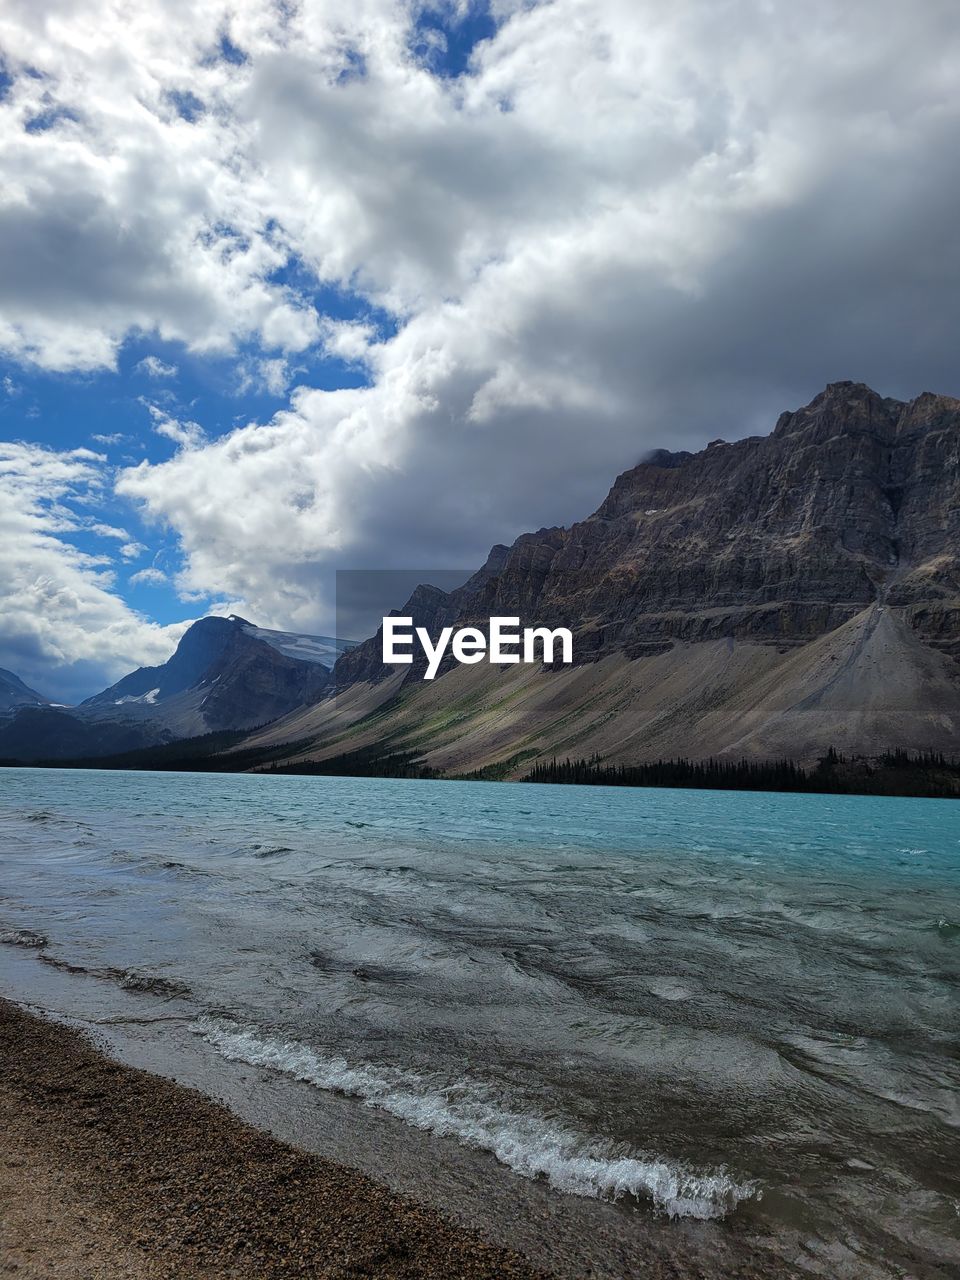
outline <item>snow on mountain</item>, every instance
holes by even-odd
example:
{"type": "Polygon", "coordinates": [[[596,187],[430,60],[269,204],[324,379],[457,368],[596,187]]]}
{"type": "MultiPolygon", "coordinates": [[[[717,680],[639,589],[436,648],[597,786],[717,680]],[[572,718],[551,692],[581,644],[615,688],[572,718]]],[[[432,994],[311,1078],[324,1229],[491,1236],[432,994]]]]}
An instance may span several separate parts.
{"type": "Polygon", "coordinates": [[[303,661],[318,663],[331,668],[342,653],[355,646],[355,642],[328,637],[285,632],[257,627],[233,614],[229,620],[240,624],[247,634],[270,645],[274,649],[286,656],[303,661]]]}

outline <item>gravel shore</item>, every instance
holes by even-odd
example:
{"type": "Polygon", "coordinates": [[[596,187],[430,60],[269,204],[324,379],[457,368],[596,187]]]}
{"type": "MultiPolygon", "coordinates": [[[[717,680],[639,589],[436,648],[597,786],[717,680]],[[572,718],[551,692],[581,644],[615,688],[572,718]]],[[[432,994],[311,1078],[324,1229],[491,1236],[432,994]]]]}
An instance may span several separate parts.
{"type": "Polygon", "coordinates": [[[0,998],[0,1275],[78,1280],[208,1277],[266,1280],[297,1277],[451,1280],[547,1280],[518,1254],[503,1250],[348,1168],[292,1148],[252,1128],[206,1097],[162,1078],[110,1061],[75,1031],[38,1018],[0,998]]]}

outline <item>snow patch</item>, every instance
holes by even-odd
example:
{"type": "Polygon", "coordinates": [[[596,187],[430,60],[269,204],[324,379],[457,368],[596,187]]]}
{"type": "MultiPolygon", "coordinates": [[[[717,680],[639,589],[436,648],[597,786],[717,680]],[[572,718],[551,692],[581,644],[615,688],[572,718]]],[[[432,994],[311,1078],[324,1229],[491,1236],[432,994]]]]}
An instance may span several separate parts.
{"type": "Polygon", "coordinates": [[[355,642],[342,640],[331,637],[289,633],[256,627],[248,623],[241,623],[246,634],[264,642],[285,656],[331,668],[341,654],[353,647],[355,642]]]}
{"type": "Polygon", "coordinates": [[[114,705],[133,704],[155,705],[159,692],[159,688],[156,688],[144,694],[138,696],[128,695],[116,700],[114,705]]]}

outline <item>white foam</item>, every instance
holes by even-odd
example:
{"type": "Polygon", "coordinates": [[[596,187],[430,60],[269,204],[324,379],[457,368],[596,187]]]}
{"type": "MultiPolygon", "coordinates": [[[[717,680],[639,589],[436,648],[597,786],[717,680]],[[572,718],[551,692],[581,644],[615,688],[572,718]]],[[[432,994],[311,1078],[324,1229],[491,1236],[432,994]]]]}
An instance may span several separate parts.
{"type": "Polygon", "coordinates": [[[369,1064],[351,1065],[343,1057],[322,1055],[302,1043],[269,1038],[238,1024],[203,1018],[191,1027],[227,1059],[272,1069],[320,1088],[359,1098],[413,1126],[489,1152],[516,1173],[527,1178],[545,1177],[557,1190],[581,1196],[616,1200],[627,1194],[650,1199],[657,1208],[673,1217],[720,1218],[756,1192],[756,1185],[735,1182],[723,1169],[702,1173],[657,1157],[615,1156],[542,1117],[502,1107],[485,1087],[471,1080],[440,1086],[412,1071],[369,1064]]]}

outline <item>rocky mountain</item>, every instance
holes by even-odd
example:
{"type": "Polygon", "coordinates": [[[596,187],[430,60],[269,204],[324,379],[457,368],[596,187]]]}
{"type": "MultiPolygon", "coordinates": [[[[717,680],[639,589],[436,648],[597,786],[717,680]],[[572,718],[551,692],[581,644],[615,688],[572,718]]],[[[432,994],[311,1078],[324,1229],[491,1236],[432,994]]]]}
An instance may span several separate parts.
{"type": "Polygon", "coordinates": [[[404,750],[445,771],[495,765],[509,776],[553,755],[599,755],[610,763],[636,763],[668,755],[814,758],[829,746],[870,755],[893,747],[960,753],[960,401],[928,392],[907,403],[882,397],[861,383],[832,383],[806,407],[782,414],[770,435],[713,443],[698,453],[658,451],[619,477],[596,513],[569,528],[542,529],[493,550],[483,568],[455,593],[420,587],[403,611],[434,632],[442,625],[465,625],[499,614],[574,630],[574,669],[448,665],[437,680],[424,685],[417,667],[382,667],[379,635],[340,658],[333,673],[336,693],[250,737],[249,742],[286,759],[320,759],[359,749],[404,750]]]}
{"type": "Polygon", "coordinates": [[[264,630],[239,617],[206,617],[188,628],[170,659],[159,666],[140,668],[73,709],[52,709],[26,705],[0,728],[0,758],[45,759],[103,755],[218,731],[247,729],[270,722],[300,706],[316,702],[326,688],[334,658],[347,646],[332,639],[264,630]]]}
{"type": "Polygon", "coordinates": [[[119,707],[132,718],[155,717],[159,709],[165,720],[185,737],[194,720],[203,722],[201,731],[241,728],[273,719],[294,707],[317,699],[326,685],[331,665],[324,665],[306,642],[313,639],[263,631],[238,616],[203,618],[188,629],[171,658],[161,666],[140,668],[81,705],[91,711],[107,708],[112,716],[119,707]],[[295,640],[301,640],[308,657],[290,657],[295,640]],[[271,643],[265,636],[277,636],[280,643],[271,643]]]}
{"type": "Polygon", "coordinates": [[[10,671],[0,668],[0,715],[11,712],[21,707],[34,707],[48,705],[49,700],[26,685],[20,678],[10,671]]]}

